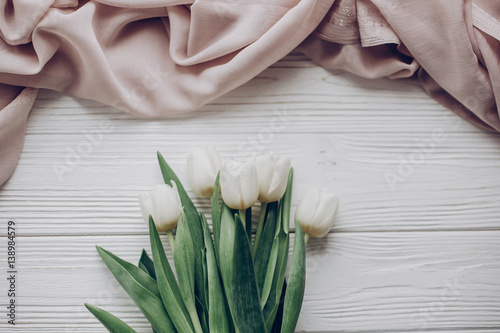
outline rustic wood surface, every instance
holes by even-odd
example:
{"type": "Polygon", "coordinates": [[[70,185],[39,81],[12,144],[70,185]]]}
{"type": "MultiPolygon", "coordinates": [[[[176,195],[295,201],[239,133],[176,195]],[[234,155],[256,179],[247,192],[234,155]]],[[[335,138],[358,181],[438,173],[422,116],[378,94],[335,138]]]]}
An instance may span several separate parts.
{"type": "MultiPolygon", "coordinates": [[[[440,333],[500,332],[500,136],[486,133],[469,124],[431,99],[416,85],[390,80],[365,80],[342,72],[328,73],[299,54],[291,54],[243,86],[195,112],[162,119],[140,119],[96,102],[78,99],[50,91],[41,91],[30,116],[23,153],[15,173],[0,191],[0,219],[2,223],[0,264],[6,270],[6,223],[15,220],[17,229],[18,298],[17,325],[12,327],[1,317],[0,332],[105,332],[104,328],[83,308],[84,301],[99,306],[119,316],[140,332],[151,332],[147,323],[101,261],[94,246],[99,245],[135,263],[143,247],[148,248],[147,228],[141,217],[136,195],[162,181],[156,159],[156,151],[160,150],[189,188],[185,160],[189,149],[202,145],[212,145],[218,148],[223,159],[248,156],[267,150],[289,155],[295,169],[293,209],[307,187],[314,186],[337,192],[341,199],[338,221],[330,234],[323,239],[311,239],[308,248],[308,268],[306,293],[298,328],[302,332],[430,332],[440,333]]],[[[2,276],[0,286],[1,303],[6,304],[7,281],[2,276]]],[[[208,214],[209,201],[194,196],[196,205],[208,214]]]]}

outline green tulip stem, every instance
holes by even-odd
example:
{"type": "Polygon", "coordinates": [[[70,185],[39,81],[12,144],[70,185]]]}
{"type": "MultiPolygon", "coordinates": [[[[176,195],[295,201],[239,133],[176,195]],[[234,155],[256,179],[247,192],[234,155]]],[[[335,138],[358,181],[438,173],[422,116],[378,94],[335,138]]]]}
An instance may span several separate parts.
{"type": "Polygon", "coordinates": [[[172,256],[174,253],[175,241],[174,236],[172,230],[167,230],[166,232],[167,234],[169,243],[172,251],[172,256]]]}
{"type": "Polygon", "coordinates": [[[240,209],[239,211],[239,215],[243,225],[243,226],[246,231],[246,209],[240,209]]]}
{"type": "Polygon", "coordinates": [[[262,233],[263,230],[267,207],[268,202],[261,202],[261,207],[259,215],[258,225],[256,234],[254,242],[252,249],[252,258],[255,259],[256,254],[258,246],[262,233]]]}
{"type": "Polygon", "coordinates": [[[305,233],[304,236],[305,240],[305,244],[306,246],[309,240],[310,236],[310,234],[309,233],[305,233]]]}
{"type": "Polygon", "coordinates": [[[203,329],[202,329],[196,309],[196,308],[188,310],[188,311],[192,321],[193,322],[194,330],[197,333],[203,333],[203,329]]]}

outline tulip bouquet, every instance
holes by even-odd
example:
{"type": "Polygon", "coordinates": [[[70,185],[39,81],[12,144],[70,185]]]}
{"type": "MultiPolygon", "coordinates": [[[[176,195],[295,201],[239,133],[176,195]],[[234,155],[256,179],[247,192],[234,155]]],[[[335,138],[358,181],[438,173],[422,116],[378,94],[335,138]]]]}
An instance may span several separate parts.
{"type": "MultiPolygon", "coordinates": [[[[204,213],[199,213],[175,173],[158,152],[158,159],[165,183],[150,193],[139,195],[142,214],[149,226],[152,260],[144,249],[137,266],[100,247],[96,247],[104,262],[150,323],[154,332],[162,333],[179,332],[188,333],[217,332],[261,333],[270,332],[294,332],[302,304],[305,286],[305,251],[309,236],[322,237],[330,230],[337,212],[338,198],[334,195],[312,189],[305,193],[296,210],[296,228],[289,276],[285,278],[288,261],[290,236],[289,221],[293,172],[289,158],[267,153],[245,163],[232,160],[221,165],[221,160],[214,148],[201,148],[191,152],[187,160],[192,188],[199,195],[211,197],[212,233],[204,213]],[[175,268],[174,274],[159,236],[161,232],[167,232],[175,268]],[[252,228],[251,209],[259,199],[261,205],[254,238],[252,228]]],[[[87,308],[110,332],[119,333],[135,332],[131,327],[105,310],[86,304],[87,308]]]]}

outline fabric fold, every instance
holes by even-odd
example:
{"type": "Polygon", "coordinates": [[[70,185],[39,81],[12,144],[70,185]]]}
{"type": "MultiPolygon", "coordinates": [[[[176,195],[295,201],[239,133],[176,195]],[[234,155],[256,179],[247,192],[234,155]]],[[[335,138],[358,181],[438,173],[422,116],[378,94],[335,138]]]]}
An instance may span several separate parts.
{"type": "Polygon", "coordinates": [[[17,165],[22,149],[24,141],[24,135],[26,128],[29,113],[35,101],[38,90],[33,88],[26,88],[11,86],[0,84],[0,179],[0,185],[4,183],[10,176],[17,165]]]}
{"type": "Polygon", "coordinates": [[[0,112],[0,183],[4,182],[14,169],[21,151],[27,117],[36,95],[36,88],[46,88],[64,92],[77,97],[93,99],[143,117],[161,117],[176,113],[192,111],[246,82],[296,48],[327,69],[340,69],[368,78],[409,79],[419,83],[430,96],[475,124],[489,130],[499,131],[500,79],[499,71],[500,3],[486,0],[435,0],[431,2],[395,0],[222,0],[38,0],[0,0],[0,91],[4,105],[0,112]]]}
{"type": "Polygon", "coordinates": [[[316,31],[304,41],[300,47],[302,51],[320,65],[328,69],[342,69],[363,77],[372,78],[386,77],[393,78],[412,78],[417,80],[429,95],[445,106],[476,125],[490,131],[500,131],[500,122],[498,110],[500,91],[498,83],[500,78],[500,51],[499,40],[495,38],[500,30],[500,4],[486,1],[460,1],[436,0],[431,3],[427,2],[396,0],[341,0],[335,2],[316,31]]]}

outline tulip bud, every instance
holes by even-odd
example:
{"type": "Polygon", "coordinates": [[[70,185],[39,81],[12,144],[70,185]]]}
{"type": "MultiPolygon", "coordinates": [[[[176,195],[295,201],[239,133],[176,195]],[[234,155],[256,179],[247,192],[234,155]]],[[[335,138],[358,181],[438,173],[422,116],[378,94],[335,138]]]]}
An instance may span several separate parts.
{"type": "Polygon", "coordinates": [[[232,208],[241,210],[251,207],[257,200],[259,193],[259,188],[255,163],[252,159],[246,162],[240,162],[235,160],[231,160],[222,164],[220,174],[220,182],[222,198],[227,205],[232,208]]]}
{"type": "Polygon", "coordinates": [[[280,200],[283,196],[286,188],[291,165],[290,159],[287,157],[272,153],[265,153],[256,157],[255,161],[259,186],[259,200],[263,202],[272,202],[280,200]]]}
{"type": "Polygon", "coordinates": [[[188,161],[187,161],[190,180],[192,189],[196,194],[207,197],[212,195],[216,178],[220,168],[221,160],[217,151],[212,147],[206,147],[202,148],[197,148],[191,151],[188,157],[188,161]]]}
{"type": "Polygon", "coordinates": [[[320,238],[325,236],[331,229],[335,221],[339,203],[339,199],[337,195],[325,192],[312,188],[305,192],[297,207],[295,214],[295,220],[300,221],[303,231],[311,236],[320,238]]]}
{"type": "Polygon", "coordinates": [[[182,206],[180,198],[175,182],[172,180],[172,187],[167,184],[157,185],[153,191],[139,194],[139,201],[144,220],[149,224],[149,216],[152,216],[157,229],[160,232],[170,230],[176,227],[180,213],[182,209],[182,206]]]}

